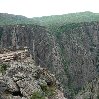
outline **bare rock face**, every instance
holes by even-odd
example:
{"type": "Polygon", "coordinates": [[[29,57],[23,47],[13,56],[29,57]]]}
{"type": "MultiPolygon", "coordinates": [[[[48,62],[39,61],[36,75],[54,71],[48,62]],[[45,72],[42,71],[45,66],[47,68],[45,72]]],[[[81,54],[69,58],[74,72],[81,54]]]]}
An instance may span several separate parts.
{"type": "MultiPolygon", "coordinates": [[[[38,97],[43,97],[43,99],[47,98],[48,99],[66,99],[63,94],[58,88],[58,85],[57,85],[55,76],[48,71],[47,69],[43,68],[40,67],[35,65],[33,60],[32,60],[31,56],[29,57],[24,58],[26,59],[19,60],[21,59],[15,60],[10,60],[9,62],[5,63],[5,61],[4,60],[3,64],[9,64],[10,65],[5,72],[1,77],[0,82],[0,97],[1,95],[0,99],[38,99],[38,97]]],[[[9,54],[9,57],[13,57],[11,56],[12,54],[14,52],[10,53],[12,52],[8,53],[11,54],[10,56],[9,54]]],[[[23,54],[23,52],[20,53],[23,54]]]]}
{"type": "Polygon", "coordinates": [[[5,79],[0,79],[0,94],[6,90],[7,88],[7,86],[5,82],[3,80],[5,79]]]}
{"type": "Polygon", "coordinates": [[[33,25],[14,25],[12,26],[8,26],[0,27],[0,29],[2,33],[1,42],[0,41],[1,45],[1,49],[5,48],[11,50],[22,49],[26,46],[27,46],[29,50],[32,55],[33,58],[36,63],[36,65],[40,65],[42,67],[47,68],[50,72],[51,70],[51,73],[55,74],[56,77],[61,83],[64,82],[63,84],[65,88],[65,84],[67,83],[67,78],[65,74],[64,67],[62,63],[62,58],[60,56],[60,51],[59,53],[60,47],[59,49],[58,43],[55,42],[55,37],[51,35],[49,31],[44,27],[33,25]]]}

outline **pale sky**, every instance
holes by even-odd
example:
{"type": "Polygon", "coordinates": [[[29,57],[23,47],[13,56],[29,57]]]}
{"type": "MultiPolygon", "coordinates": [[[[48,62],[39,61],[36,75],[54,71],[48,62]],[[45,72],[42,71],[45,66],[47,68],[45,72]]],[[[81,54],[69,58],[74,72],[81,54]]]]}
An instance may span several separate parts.
{"type": "Polygon", "coordinates": [[[38,17],[42,16],[57,15],[71,13],[79,12],[90,11],[97,13],[99,13],[99,0],[0,0],[0,13],[6,13],[18,15],[22,15],[28,17],[38,17]]]}

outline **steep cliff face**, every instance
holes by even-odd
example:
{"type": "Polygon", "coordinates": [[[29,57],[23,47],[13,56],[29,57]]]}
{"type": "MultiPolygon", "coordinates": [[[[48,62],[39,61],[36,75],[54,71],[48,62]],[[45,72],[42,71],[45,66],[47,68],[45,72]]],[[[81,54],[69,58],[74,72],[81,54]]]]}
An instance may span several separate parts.
{"type": "Polygon", "coordinates": [[[91,81],[92,80],[97,77],[99,68],[99,63],[98,65],[99,60],[98,55],[99,57],[99,23],[97,22],[93,22],[89,23],[84,23],[70,24],[59,27],[58,30],[55,35],[52,35],[46,28],[38,26],[32,25],[24,25],[6,26],[0,27],[0,31],[2,35],[1,38],[1,48],[9,48],[13,47],[14,50],[18,48],[22,48],[23,47],[28,46],[33,57],[36,62],[37,65],[40,65],[47,68],[53,73],[54,73],[63,86],[65,94],[70,98],[73,99],[73,95],[74,97],[78,92],[86,83],[91,81]]]}
{"type": "Polygon", "coordinates": [[[55,74],[57,79],[62,83],[64,83],[64,87],[67,82],[67,78],[65,74],[64,67],[62,63],[59,50],[60,50],[59,46],[58,45],[55,41],[55,37],[51,35],[50,36],[50,32],[46,30],[46,28],[34,25],[15,25],[11,26],[8,26],[0,27],[1,33],[2,35],[1,40],[0,44],[1,42],[1,48],[7,48],[11,50],[11,49],[15,50],[17,49],[21,49],[26,46],[27,46],[34,59],[36,63],[36,65],[40,65],[40,66],[48,68],[51,72],[55,74]]]}
{"type": "Polygon", "coordinates": [[[61,53],[63,60],[64,65],[66,69],[66,72],[68,76],[69,81],[68,84],[70,85],[68,85],[70,89],[73,89],[75,95],[80,89],[81,89],[83,85],[84,85],[88,82],[89,82],[93,79],[97,77],[99,69],[99,51],[99,23],[97,22],[93,22],[91,23],[86,23],[72,24],[65,26],[60,27],[61,32],[57,35],[57,40],[59,44],[61,49],[61,53]]]}
{"type": "Polygon", "coordinates": [[[93,80],[89,83],[86,84],[82,89],[76,96],[75,99],[99,99],[99,79],[95,79],[93,80]]]}

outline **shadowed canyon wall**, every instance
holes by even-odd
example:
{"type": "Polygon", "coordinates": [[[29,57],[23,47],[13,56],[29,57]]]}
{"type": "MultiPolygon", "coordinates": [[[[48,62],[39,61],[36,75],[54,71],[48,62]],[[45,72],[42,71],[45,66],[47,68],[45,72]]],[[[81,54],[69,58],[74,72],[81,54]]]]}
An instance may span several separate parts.
{"type": "Polygon", "coordinates": [[[89,82],[98,76],[99,66],[99,23],[97,22],[93,22],[91,23],[82,23],[66,25],[59,27],[59,31],[52,35],[51,32],[44,27],[39,26],[35,25],[17,25],[1,26],[0,28],[1,38],[0,47],[3,48],[13,48],[14,50],[20,48],[27,46],[29,49],[31,54],[32,54],[35,61],[37,65],[42,65],[40,66],[48,68],[51,72],[55,74],[59,81],[62,85],[64,89],[65,94],[70,98],[72,99],[72,95],[73,96],[88,82],[89,82]]]}

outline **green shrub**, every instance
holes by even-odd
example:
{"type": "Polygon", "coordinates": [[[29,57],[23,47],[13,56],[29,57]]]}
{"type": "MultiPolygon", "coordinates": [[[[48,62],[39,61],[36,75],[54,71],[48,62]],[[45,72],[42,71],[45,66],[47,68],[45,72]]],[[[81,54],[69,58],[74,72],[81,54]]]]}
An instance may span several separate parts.
{"type": "Polygon", "coordinates": [[[41,87],[42,91],[42,93],[37,91],[38,92],[34,92],[31,97],[30,99],[45,99],[45,97],[53,97],[54,96],[56,92],[55,91],[55,87],[51,87],[45,86],[43,87],[42,85],[42,89],[41,87]]]}
{"type": "Polygon", "coordinates": [[[45,92],[45,96],[50,97],[55,96],[56,91],[55,93],[55,87],[48,87],[48,88],[45,92]]]}
{"type": "Polygon", "coordinates": [[[6,68],[10,66],[6,64],[0,64],[0,72],[3,73],[8,69],[6,68]]]}
{"type": "Polygon", "coordinates": [[[38,92],[34,92],[31,97],[30,99],[45,99],[45,97],[42,93],[37,91],[38,92]]]}
{"type": "Polygon", "coordinates": [[[97,95],[97,99],[99,99],[99,95],[97,95]]]}
{"type": "Polygon", "coordinates": [[[48,86],[46,82],[42,81],[40,84],[41,90],[42,88],[43,94],[47,97],[54,96],[55,95],[56,87],[52,85],[50,86],[48,86]]]}

